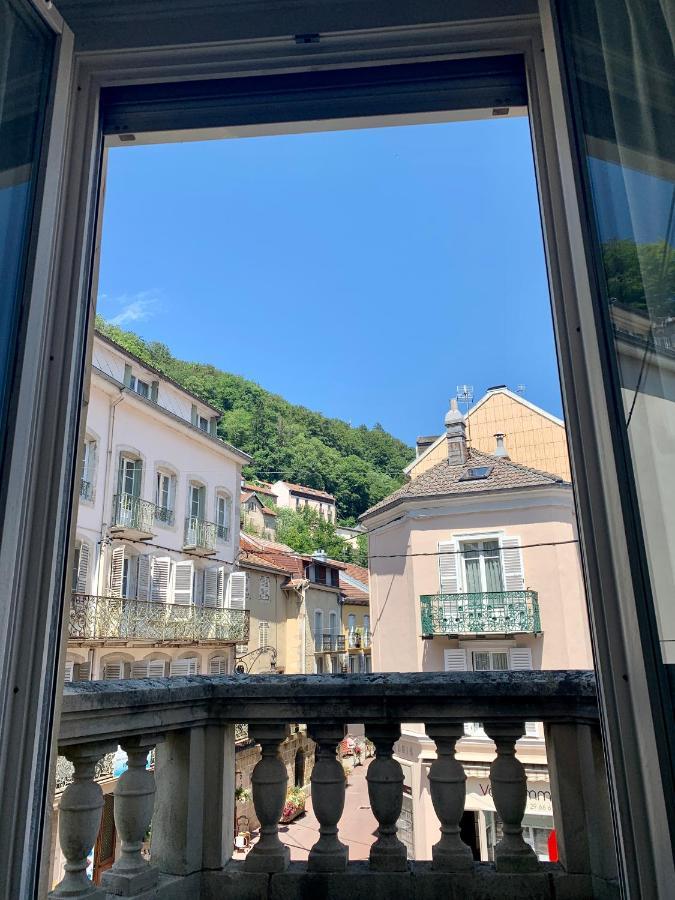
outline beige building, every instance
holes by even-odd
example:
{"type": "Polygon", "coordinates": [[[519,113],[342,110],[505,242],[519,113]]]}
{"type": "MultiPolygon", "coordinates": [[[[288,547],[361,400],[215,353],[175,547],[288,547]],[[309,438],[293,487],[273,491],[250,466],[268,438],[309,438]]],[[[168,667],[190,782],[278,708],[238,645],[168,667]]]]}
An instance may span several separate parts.
{"type": "Polygon", "coordinates": [[[343,633],[345,637],[346,659],[346,667],[343,661],[343,670],[350,674],[372,671],[369,587],[369,573],[367,569],[352,563],[344,563],[340,571],[340,579],[343,633]]]}
{"type": "Polygon", "coordinates": [[[258,492],[255,488],[249,489],[247,488],[241,492],[241,526],[244,531],[255,534],[272,540],[276,537],[277,517],[276,510],[266,505],[258,492]]]}
{"type": "MultiPolygon", "coordinates": [[[[512,669],[589,669],[592,665],[571,484],[560,477],[467,446],[465,420],[455,406],[446,417],[446,433],[443,438],[444,457],[362,516],[369,534],[373,669],[377,671],[478,671],[512,669]]],[[[404,726],[396,751],[405,775],[404,807],[399,824],[413,858],[428,859],[439,826],[431,804],[428,774],[436,751],[420,726],[404,726]]],[[[489,790],[488,770],[495,750],[479,723],[466,723],[464,739],[457,746],[467,777],[467,796],[461,834],[478,859],[491,859],[501,828],[489,790]]],[[[549,778],[541,724],[528,722],[517,752],[527,771],[529,799],[524,822],[525,836],[543,860],[547,858],[547,840],[553,825],[549,778]]]]}
{"type": "MultiPolygon", "coordinates": [[[[501,433],[506,450],[513,461],[557,475],[570,482],[571,474],[564,422],[504,386],[497,386],[490,389],[466,414],[467,444],[477,451],[491,453],[495,446],[495,435],[501,433]]],[[[420,437],[417,441],[417,457],[403,471],[411,478],[417,477],[442,460],[445,455],[445,435],[420,437]]]]}
{"type": "Polygon", "coordinates": [[[270,486],[277,498],[277,506],[290,508],[298,511],[308,507],[313,509],[328,521],[335,522],[337,518],[335,498],[328,492],[284,481],[278,481],[270,486]]]}

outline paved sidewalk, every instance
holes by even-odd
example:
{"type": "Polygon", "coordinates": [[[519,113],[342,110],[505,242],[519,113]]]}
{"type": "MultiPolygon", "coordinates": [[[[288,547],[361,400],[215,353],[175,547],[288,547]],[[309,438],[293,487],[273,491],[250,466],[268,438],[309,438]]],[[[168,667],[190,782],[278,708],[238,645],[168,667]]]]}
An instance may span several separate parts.
{"type": "MultiPolygon", "coordinates": [[[[369,850],[374,840],[377,823],[371,811],[365,775],[371,760],[366,760],[364,765],[355,767],[350,775],[346,790],[345,808],[339,826],[339,839],[349,847],[349,857],[351,861],[368,859],[369,850]]],[[[309,850],[318,839],[319,831],[319,824],[313,811],[310,797],[308,797],[305,814],[288,824],[279,826],[280,840],[290,847],[291,861],[307,861],[309,850]]]]}

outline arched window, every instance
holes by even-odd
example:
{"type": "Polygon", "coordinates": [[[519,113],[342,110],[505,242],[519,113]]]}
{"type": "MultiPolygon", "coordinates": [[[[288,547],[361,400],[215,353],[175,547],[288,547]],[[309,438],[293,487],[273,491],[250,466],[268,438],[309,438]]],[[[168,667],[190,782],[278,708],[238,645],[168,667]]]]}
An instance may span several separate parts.
{"type": "Polygon", "coordinates": [[[155,520],[159,523],[166,525],[173,525],[174,521],[175,495],[176,493],[176,476],[172,471],[165,467],[158,467],[155,479],[155,520]]]}
{"type": "Polygon", "coordinates": [[[348,615],[348,628],[349,632],[353,632],[356,627],[356,617],[353,613],[348,615]]]}
{"type": "Polygon", "coordinates": [[[87,501],[93,500],[96,471],[97,443],[93,437],[87,436],[85,439],[84,446],[80,487],[80,498],[87,501]]]}

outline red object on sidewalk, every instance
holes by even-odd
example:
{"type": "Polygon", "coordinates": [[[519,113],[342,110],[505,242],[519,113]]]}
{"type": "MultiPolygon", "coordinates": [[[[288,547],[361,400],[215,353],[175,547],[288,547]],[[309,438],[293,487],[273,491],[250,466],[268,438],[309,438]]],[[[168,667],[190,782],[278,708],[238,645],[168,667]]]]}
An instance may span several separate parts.
{"type": "Polygon", "coordinates": [[[556,832],[554,828],[550,833],[548,839],[548,853],[550,862],[558,862],[559,860],[556,832]]]}

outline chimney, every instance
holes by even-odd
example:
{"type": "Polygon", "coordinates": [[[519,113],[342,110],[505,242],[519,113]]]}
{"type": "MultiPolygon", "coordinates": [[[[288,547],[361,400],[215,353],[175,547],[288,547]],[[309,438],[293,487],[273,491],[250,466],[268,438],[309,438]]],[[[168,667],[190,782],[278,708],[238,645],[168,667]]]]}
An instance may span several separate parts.
{"type": "Polygon", "coordinates": [[[496,448],[493,454],[494,456],[508,460],[510,459],[509,455],[504,443],[505,435],[504,433],[495,433],[494,437],[496,441],[496,448]]]}
{"type": "Polygon", "coordinates": [[[446,437],[447,443],[448,463],[451,465],[464,465],[467,460],[466,429],[465,418],[458,408],[457,400],[453,398],[450,402],[450,408],[445,417],[446,437]]]}

